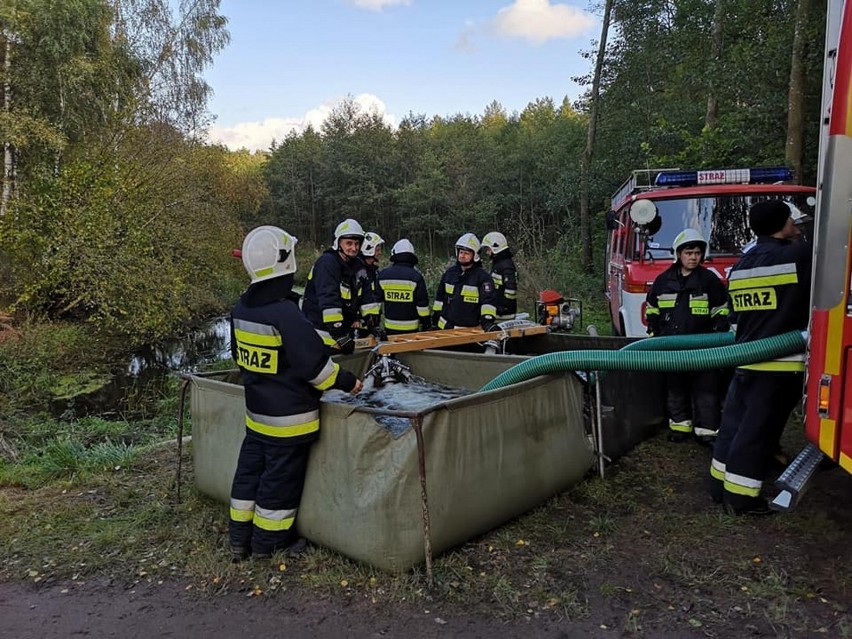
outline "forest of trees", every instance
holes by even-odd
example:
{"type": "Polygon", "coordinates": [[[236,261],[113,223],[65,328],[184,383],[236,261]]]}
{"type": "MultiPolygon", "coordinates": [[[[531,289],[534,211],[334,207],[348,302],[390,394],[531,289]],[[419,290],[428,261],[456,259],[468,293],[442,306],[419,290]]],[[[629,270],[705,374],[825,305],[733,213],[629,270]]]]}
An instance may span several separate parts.
{"type": "Polygon", "coordinates": [[[95,327],[139,341],[159,337],[231,301],[242,279],[238,262],[227,257],[247,229],[258,223],[279,224],[310,245],[329,244],[335,223],[352,216],[392,241],[407,235],[425,252],[444,253],[462,231],[503,230],[528,259],[558,251],[583,270],[598,267],[600,229],[610,194],[633,168],[654,167],[702,168],[789,164],[803,183],[815,183],[826,3],[813,0],[611,0],[591,6],[609,16],[609,31],[601,59],[595,43],[589,42],[587,93],[573,104],[563,96],[529,96],[529,104],[521,113],[508,113],[495,101],[481,113],[438,117],[411,113],[394,129],[348,100],[338,105],[319,131],[310,128],[276,142],[267,153],[234,152],[204,143],[202,135],[210,120],[203,71],[228,41],[227,22],[216,0],[155,0],[4,0],[0,7],[0,138],[4,146],[4,171],[0,209],[0,310],[88,321],[95,327]],[[595,233],[580,233],[584,214],[595,233]]]}

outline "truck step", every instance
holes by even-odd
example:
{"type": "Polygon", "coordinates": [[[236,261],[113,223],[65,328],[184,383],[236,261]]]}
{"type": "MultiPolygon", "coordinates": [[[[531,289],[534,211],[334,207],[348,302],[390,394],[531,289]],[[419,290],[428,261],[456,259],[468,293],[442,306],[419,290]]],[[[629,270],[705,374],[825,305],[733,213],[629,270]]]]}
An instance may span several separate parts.
{"type": "Polygon", "coordinates": [[[770,507],[774,510],[785,512],[793,511],[806,489],[809,481],[815,473],[824,457],[823,453],[814,444],[808,444],[789,465],[778,478],[775,484],[779,491],[778,495],[770,502],[770,507]]]}

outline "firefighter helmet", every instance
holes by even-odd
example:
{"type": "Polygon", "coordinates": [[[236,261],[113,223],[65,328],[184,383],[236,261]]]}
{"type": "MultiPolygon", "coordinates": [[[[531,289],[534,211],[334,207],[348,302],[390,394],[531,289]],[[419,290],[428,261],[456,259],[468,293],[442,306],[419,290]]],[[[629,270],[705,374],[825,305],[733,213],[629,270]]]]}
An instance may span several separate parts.
{"type": "Polygon", "coordinates": [[[366,234],[360,224],[355,219],[346,219],[337,226],[334,233],[334,240],[332,248],[336,250],[339,249],[339,240],[345,238],[357,239],[363,243],[366,234]]]}
{"type": "Polygon", "coordinates": [[[483,237],[482,244],[483,248],[489,248],[492,250],[492,254],[495,255],[509,248],[506,237],[500,232],[493,231],[488,233],[483,237]]]}
{"type": "Polygon", "coordinates": [[[365,235],[361,250],[363,255],[369,257],[375,257],[377,247],[385,243],[383,239],[375,232],[367,232],[365,235]]]}
{"type": "Polygon", "coordinates": [[[251,284],[296,272],[295,248],[298,239],[277,227],[265,225],[256,228],[249,232],[245,238],[242,247],[241,255],[244,266],[251,278],[251,284]]]}
{"type": "Polygon", "coordinates": [[[472,233],[466,233],[459,237],[455,244],[456,252],[457,254],[458,249],[464,249],[473,251],[474,255],[474,261],[480,261],[479,251],[481,247],[481,245],[477,237],[472,233]]]}
{"type": "Polygon", "coordinates": [[[393,246],[391,250],[391,257],[393,257],[405,253],[415,254],[414,248],[411,242],[407,239],[399,239],[393,246]]]}
{"type": "Polygon", "coordinates": [[[675,237],[672,248],[674,255],[674,260],[676,263],[680,251],[690,245],[695,245],[701,248],[702,252],[702,260],[706,258],[708,246],[707,242],[699,230],[688,228],[682,231],[675,237]]]}

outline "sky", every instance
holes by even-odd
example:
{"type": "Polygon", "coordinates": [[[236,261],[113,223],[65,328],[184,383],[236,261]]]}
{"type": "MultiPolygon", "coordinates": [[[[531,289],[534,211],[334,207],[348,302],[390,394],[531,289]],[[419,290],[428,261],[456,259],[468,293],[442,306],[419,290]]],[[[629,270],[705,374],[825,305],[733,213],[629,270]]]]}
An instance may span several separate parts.
{"type": "Polygon", "coordinates": [[[564,97],[574,100],[585,90],[571,79],[591,72],[591,63],[580,54],[593,48],[600,35],[600,17],[589,11],[589,0],[221,0],[220,12],[227,17],[231,40],[203,75],[214,91],[208,107],[217,119],[208,131],[208,140],[236,149],[264,150],[291,131],[301,132],[308,123],[317,128],[334,107],[349,96],[367,110],[376,109],[392,127],[411,113],[428,117],[461,114],[480,115],[494,99],[510,113],[519,112],[538,98],[551,97],[559,104],[564,97]]]}

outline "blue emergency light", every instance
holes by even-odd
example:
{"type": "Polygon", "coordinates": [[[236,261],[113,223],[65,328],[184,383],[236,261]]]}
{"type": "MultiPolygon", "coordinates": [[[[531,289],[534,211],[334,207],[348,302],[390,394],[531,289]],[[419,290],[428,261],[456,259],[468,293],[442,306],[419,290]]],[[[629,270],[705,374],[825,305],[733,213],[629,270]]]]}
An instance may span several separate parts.
{"type": "Polygon", "coordinates": [[[660,187],[685,186],[696,186],[726,184],[747,184],[770,183],[789,181],[793,179],[793,172],[788,167],[759,167],[755,168],[733,169],[720,169],[660,172],[655,179],[655,185],[660,187]]]}

